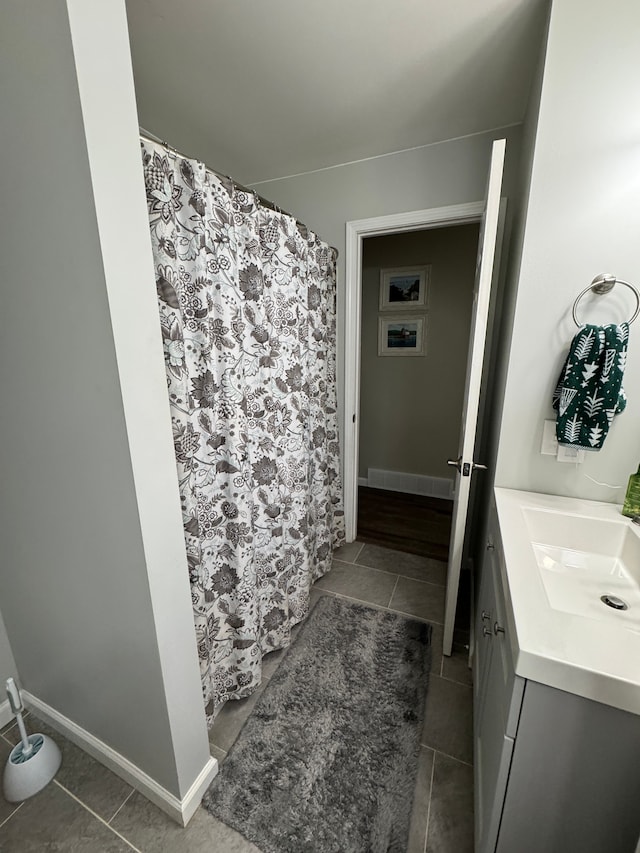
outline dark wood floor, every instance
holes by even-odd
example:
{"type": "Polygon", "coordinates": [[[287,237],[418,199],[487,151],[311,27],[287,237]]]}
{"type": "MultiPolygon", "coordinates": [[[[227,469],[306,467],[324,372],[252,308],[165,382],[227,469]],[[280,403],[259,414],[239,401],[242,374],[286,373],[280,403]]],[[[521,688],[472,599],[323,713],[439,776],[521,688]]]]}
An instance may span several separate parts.
{"type": "MultiPolygon", "coordinates": [[[[448,562],[453,505],[452,501],[360,486],[358,490],[358,515],[357,540],[448,562]]],[[[471,572],[461,571],[455,621],[454,646],[457,650],[468,648],[471,605],[471,572]]]]}
{"type": "Polygon", "coordinates": [[[448,560],[452,510],[453,502],[441,499],[365,487],[358,488],[358,517],[357,536],[358,540],[444,561],[448,560]]]}

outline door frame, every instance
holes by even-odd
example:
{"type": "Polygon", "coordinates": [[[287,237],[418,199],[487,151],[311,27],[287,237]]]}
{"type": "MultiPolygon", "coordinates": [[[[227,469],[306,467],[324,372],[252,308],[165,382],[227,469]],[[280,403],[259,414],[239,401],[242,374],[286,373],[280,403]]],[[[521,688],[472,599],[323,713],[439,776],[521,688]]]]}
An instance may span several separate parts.
{"type": "Polygon", "coordinates": [[[357,534],[358,473],[359,455],[361,311],[362,299],[361,285],[362,275],[362,244],[365,237],[377,236],[480,222],[484,211],[485,201],[467,203],[381,216],[346,222],[345,336],[345,372],[343,438],[343,483],[346,538],[347,542],[353,542],[357,534]]]}

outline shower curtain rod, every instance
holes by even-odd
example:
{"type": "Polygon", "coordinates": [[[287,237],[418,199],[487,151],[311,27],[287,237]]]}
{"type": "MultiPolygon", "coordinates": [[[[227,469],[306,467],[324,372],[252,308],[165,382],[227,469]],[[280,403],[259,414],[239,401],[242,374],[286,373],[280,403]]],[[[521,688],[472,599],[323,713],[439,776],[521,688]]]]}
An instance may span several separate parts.
{"type": "MultiPolygon", "coordinates": [[[[231,177],[223,174],[208,166],[205,166],[212,172],[221,179],[230,181],[235,188],[239,190],[253,195],[259,202],[262,206],[279,213],[288,216],[294,220],[299,228],[304,229],[305,235],[308,230],[307,226],[302,223],[294,216],[281,208],[255,191],[240,184],[231,177]]],[[[149,141],[160,145],[172,152],[186,159],[195,159],[188,156],[154,134],[139,126],[139,133],[140,137],[149,141]]],[[[335,247],[329,246],[335,254],[336,260],[339,254],[335,247]]]]}

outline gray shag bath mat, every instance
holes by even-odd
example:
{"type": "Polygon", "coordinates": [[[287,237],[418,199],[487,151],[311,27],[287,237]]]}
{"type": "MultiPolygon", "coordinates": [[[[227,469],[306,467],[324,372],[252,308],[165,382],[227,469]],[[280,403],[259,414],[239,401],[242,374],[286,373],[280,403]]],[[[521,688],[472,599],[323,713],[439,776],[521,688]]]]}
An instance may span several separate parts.
{"type": "Polygon", "coordinates": [[[406,853],[430,662],[431,626],[397,615],[324,595],[318,602],[254,708],[202,803],[212,814],[245,836],[265,853],[406,853]]]}

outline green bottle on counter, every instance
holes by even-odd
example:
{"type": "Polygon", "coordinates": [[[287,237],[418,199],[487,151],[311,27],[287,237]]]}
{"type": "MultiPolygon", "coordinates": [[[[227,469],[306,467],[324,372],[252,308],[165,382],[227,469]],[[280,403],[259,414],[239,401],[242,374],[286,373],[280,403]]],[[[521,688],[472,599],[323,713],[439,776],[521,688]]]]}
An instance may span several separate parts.
{"type": "Polygon", "coordinates": [[[637,473],[630,476],[623,506],[622,514],[629,517],[640,516],[640,465],[637,473]]]}

